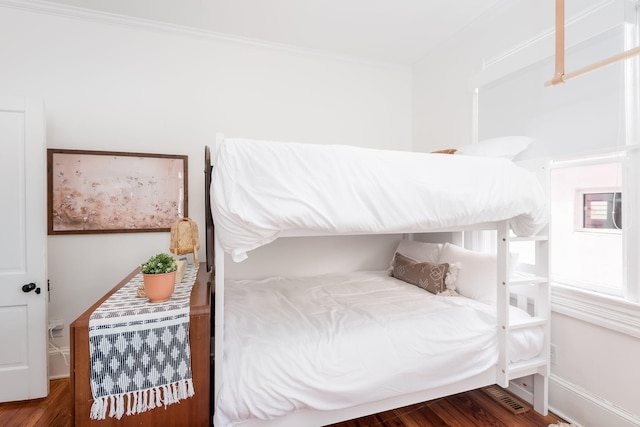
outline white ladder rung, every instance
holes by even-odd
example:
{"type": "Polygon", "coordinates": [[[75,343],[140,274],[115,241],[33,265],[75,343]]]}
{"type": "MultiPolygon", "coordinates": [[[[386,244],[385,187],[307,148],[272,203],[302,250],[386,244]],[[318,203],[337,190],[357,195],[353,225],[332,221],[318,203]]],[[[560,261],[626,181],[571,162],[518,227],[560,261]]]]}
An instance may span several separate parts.
{"type": "Polygon", "coordinates": [[[515,274],[510,278],[509,283],[510,285],[531,284],[540,284],[548,282],[548,278],[540,276],[525,274],[515,274]]]}
{"type": "Polygon", "coordinates": [[[536,235],[532,236],[511,236],[509,237],[509,241],[514,242],[520,242],[541,241],[548,241],[549,239],[547,235],[536,235]]]}
{"type": "Polygon", "coordinates": [[[548,359],[541,356],[540,356],[524,361],[520,361],[508,364],[507,371],[510,378],[518,378],[522,376],[530,375],[536,373],[543,375],[548,374],[548,359]]]}
{"type": "Polygon", "coordinates": [[[539,317],[535,316],[537,317],[532,317],[527,319],[523,319],[512,323],[509,326],[509,330],[513,330],[526,328],[544,325],[548,322],[546,318],[539,317]]]}

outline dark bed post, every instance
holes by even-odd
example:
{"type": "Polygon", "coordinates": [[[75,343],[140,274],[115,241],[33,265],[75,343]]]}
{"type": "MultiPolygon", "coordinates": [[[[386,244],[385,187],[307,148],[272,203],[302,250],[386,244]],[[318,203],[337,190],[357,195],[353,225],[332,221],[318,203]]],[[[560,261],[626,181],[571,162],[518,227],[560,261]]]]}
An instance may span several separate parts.
{"type": "Polygon", "coordinates": [[[205,179],[204,183],[205,191],[205,221],[206,263],[207,271],[211,273],[214,268],[214,255],[213,239],[214,227],[211,209],[211,201],[210,196],[212,168],[210,150],[209,146],[205,146],[205,179]]]}

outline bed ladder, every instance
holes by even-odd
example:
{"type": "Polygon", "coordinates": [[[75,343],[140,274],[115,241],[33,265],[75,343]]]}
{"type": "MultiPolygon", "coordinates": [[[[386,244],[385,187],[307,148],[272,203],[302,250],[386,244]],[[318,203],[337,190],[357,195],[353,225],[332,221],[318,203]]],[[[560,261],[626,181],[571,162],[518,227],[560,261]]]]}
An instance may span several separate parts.
{"type": "Polygon", "coordinates": [[[498,272],[498,293],[497,298],[499,353],[497,379],[500,386],[508,387],[509,381],[533,374],[533,405],[535,410],[546,416],[548,412],[548,379],[550,372],[550,302],[549,269],[549,249],[548,226],[536,235],[528,237],[516,237],[510,233],[508,223],[504,220],[498,228],[497,234],[498,272]],[[542,326],[544,330],[544,341],[541,353],[533,359],[511,363],[508,348],[509,335],[511,331],[534,326],[542,326]],[[511,271],[511,245],[516,242],[531,242],[535,247],[535,264],[525,266],[517,272],[511,271]],[[508,305],[515,305],[533,315],[525,322],[510,321],[508,305]]]}

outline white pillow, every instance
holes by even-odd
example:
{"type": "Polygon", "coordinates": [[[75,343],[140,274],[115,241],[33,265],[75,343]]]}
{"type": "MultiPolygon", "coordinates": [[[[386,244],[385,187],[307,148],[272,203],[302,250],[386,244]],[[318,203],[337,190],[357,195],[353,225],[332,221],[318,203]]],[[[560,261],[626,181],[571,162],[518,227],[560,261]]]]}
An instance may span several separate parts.
{"type": "Polygon", "coordinates": [[[497,298],[497,256],[493,254],[484,253],[472,251],[447,242],[442,249],[437,263],[459,263],[459,270],[457,275],[456,290],[460,295],[488,304],[495,305],[497,298]]]}
{"type": "Polygon", "coordinates": [[[396,251],[407,257],[411,258],[417,261],[422,262],[438,263],[438,259],[441,251],[444,245],[440,244],[414,241],[412,240],[402,239],[399,243],[396,251]]]}
{"type": "Polygon", "coordinates": [[[482,140],[482,141],[459,148],[456,154],[462,154],[471,156],[492,157],[504,158],[512,160],[529,146],[534,138],[523,136],[508,136],[482,140]]]}

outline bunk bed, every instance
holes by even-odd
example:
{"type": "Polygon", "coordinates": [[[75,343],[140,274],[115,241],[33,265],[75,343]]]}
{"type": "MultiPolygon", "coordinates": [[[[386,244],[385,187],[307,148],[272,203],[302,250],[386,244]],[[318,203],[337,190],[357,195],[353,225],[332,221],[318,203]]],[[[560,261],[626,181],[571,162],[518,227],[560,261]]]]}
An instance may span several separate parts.
{"type": "Polygon", "coordinates": [[[507,387],[512,379],[534,375],[533,409],[546,415],[549,366],[549,300],[545,194],[535,176],[506,159],[377,150],[335,145],[326,146],[226,138],[217,134],[215,151],[205,148],[205,204],[207,211],[207,264],[215,273],[215,311],[214,426],[321,426],[494,384],[507,387]],[[259,280],[227,280],[224,273],[225,257],[241,262],[252,250],[282,237],[372,234],[451,232],[452,244],[412,243],[402,240],[387,271],[332,274],[301,278],[276,277],[259,280]],[[434,292],[404,277],[400,265],[408,259],[409,267],[418,265],[436,269],[446,265],[447,274],[438,276],[442,288],[434,292]],[[463,231],[496,230],[497,254],[478,254],[463,248],[463,231]],[[531,241],[536,247],[536,262],[516,276],[509,246],[515,241],[531,241]]]}

